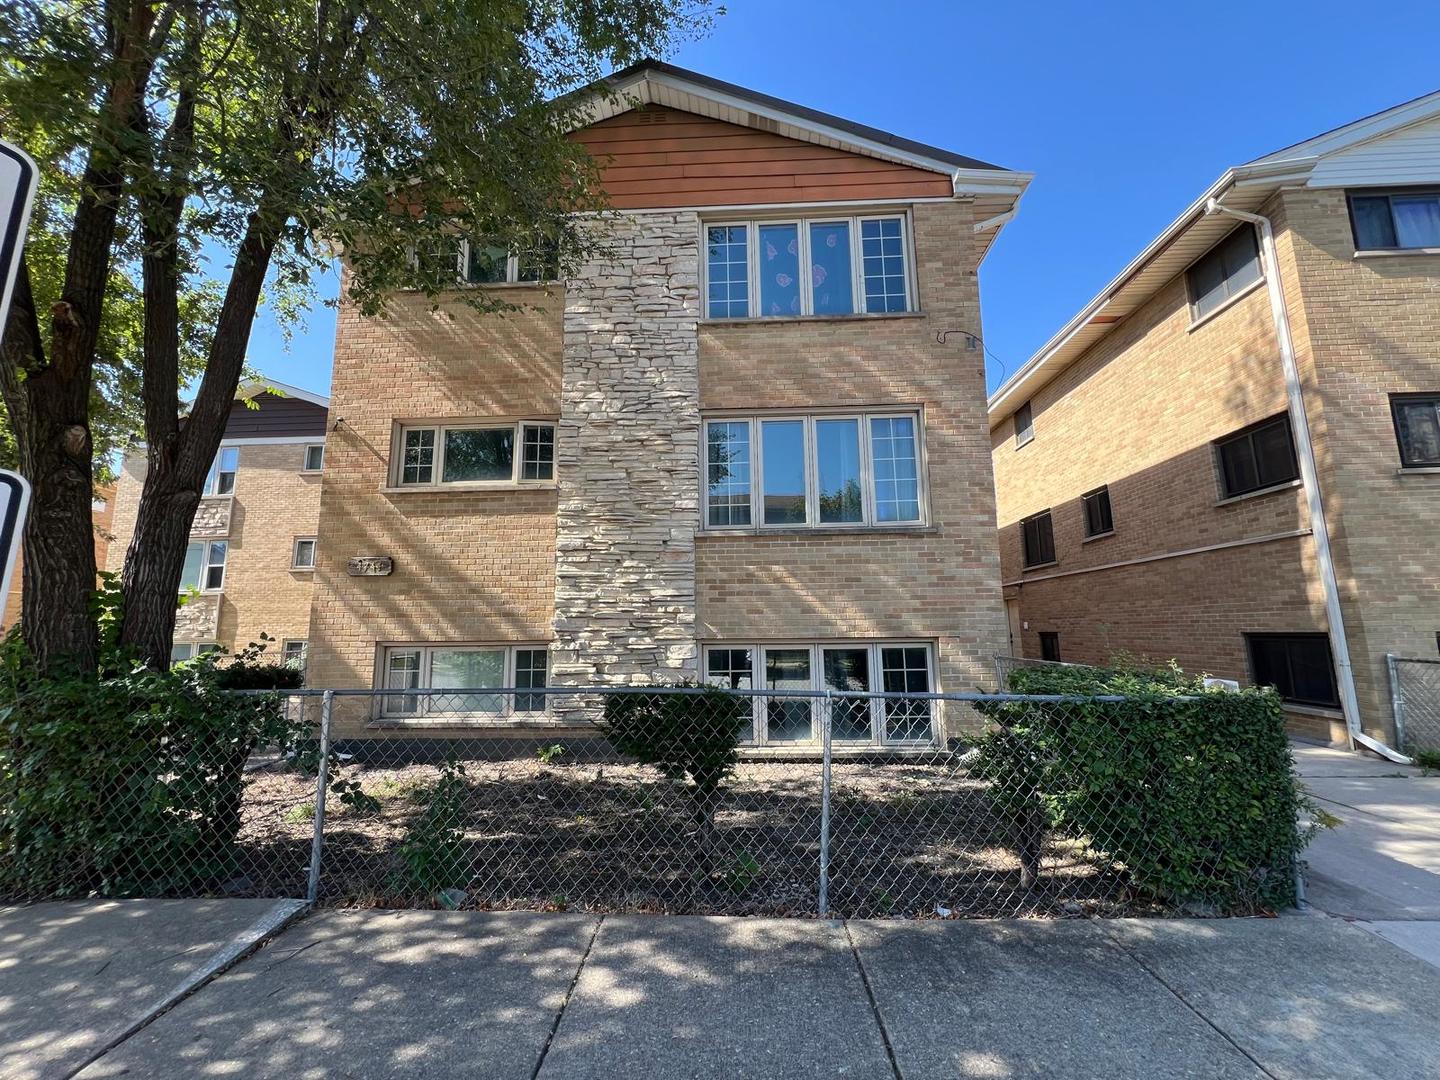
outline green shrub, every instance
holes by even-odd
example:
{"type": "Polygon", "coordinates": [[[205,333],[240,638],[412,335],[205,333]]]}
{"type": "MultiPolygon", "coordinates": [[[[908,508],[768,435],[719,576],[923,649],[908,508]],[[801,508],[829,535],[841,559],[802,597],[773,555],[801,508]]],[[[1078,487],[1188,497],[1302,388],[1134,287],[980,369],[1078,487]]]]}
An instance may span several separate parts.
{"type": "Polygon", "coordinates": [[[738,762],[738,744],[751,722],[751,699],[710,686],[682,683],[696,688],[698,693],[617,694],[606,697],[601,727],[610,742],[620,751],[656,768],[667,778],[685,784],[690,797],[701,857],[708,861],[713,849],[715,797],[738,762]]]}
{"type": "Polygon", "coordinates": [[[464,822],[468,788],[463,764],[450,757],[439,768],[440,778],[430,795],[429,803],[411,824],[398,849],[402,870],[397,885],[400,892],[432,896],[444,890],[463,887],[468,870],[465,840],[461,827],[464,822]]]}
{"type": "Polygon", "coordinates": [[[23,897],[149,896],[212,890],[236,875],[244,764],[258,744],[294,748],[306,734],[286,719],[278,696],[229,694],[229,685],[278,685],[276,667],[262,661],[263,644],[224,661],[208,658],[159,674],[108,650],[99,674],[38,676],[19,636],[11,635],[0,652],[0,895],[23,897]]]}
{"type": "Polygon", "coordinates": [[[1041,695],[1089,695],[1091,699],[1059,703],[1019,702],[985,706],[996,726],[979,743],[978,772],[991,782],[990,794],[1012,827],[1025,885],[1036,883],[1042,839],[1049,829],[1087,846],[1123,867],[1137,891],[1166,905],[1246,913],[1294,905],[1296,861],[1309,837],[1296,823],[1309,804],[1295,778],[1279,699],[1271,690],[1213,691],[1173,667],[1156,672],[1067,667],[1016,669],[1009,678],[1011,692],[1041,695]],[[1094,696],[1124,695],[1125,700],[1104,702],[1094,696]]]}

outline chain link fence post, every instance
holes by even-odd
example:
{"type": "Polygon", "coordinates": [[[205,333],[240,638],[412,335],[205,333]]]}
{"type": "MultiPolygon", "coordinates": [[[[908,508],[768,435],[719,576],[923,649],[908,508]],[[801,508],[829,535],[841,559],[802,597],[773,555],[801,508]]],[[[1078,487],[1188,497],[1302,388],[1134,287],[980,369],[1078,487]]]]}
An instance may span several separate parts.
{"type": "Polygon", "coordinates": [[[831,796],[832,707],[834,693],[827,688],[822,708],[821,729],[822,755],[818,893],[817,904],[819,918],[826,918],[829,913],[829,863],[831,796]]]}
{"type": "Polygon", "coordinates": [[[316,784],[314,827],[306,897],[307,903],[313,906],[317,902],[322,858],[330,757],[330,743],[334,690],[325,690],[322,700],[319,740],[319,759],[316,784]]]}

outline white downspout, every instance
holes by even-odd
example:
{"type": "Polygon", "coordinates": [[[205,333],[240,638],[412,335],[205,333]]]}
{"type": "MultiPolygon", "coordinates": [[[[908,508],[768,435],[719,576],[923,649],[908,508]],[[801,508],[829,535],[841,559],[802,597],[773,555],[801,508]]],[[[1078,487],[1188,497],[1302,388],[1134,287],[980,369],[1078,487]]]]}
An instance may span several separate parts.
{"type": "Polygon", "coordinates": [[[1225,214],[1259,227],[1266,282],[1285,379],[1289,415],[1297,452],[1324,597],[1330,639],[1345,720],[1352,748],[1359,744],[1396,763],[1411,764],[1410,758],[1364,733],[1360,721],[1358,701],[1334,564],[1298,367],[1294,351],[1283,285],[1280,275],[1272,225],[1268,217],[1227,207],[1213,196],[1207,201],[1206,214],[1225,214]]]}

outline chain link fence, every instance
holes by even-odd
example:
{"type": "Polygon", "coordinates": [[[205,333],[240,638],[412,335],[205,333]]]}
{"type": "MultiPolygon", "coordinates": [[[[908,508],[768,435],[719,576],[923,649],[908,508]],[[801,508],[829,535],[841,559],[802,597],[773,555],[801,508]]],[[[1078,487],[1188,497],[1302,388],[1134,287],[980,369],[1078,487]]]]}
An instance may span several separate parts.
{"type": "MultiPolygon", "coordinates": [[[[182,749],[209,759],[161,762],[113,780],[115,796],[133,803],[135,826],[120,827],[82,889],[35,882],[9,900],[54,895],[288,896],[330,906],[406,906],[831,917],[972,917],[1154,914],[1187,908],[1136,882],[1170,858],[1162,807],[1190,799],[1197,780],[1154,772],[1107,787],[1101,769],[1150,770],[1145,747],[1137,754],[1120,698],[596,687],[285,692],[284,727],[297,735],[282,747],[195,744],[182,749]],[[163,793],[160,816],[139,809],[160,788],[181,783],[196,791],[163,793]]],[[[1264,908],[1263,874],[1292,874],[1293,866],[1266,866],[1241,907],[1264,908]]],[[[1206,844],[1225,846],[1229,826],[1204,823],[1206,844]]]]}
{"type": "Polygon", "coordinates": [[[1393,707],[1400,749],[1408,755],[1426,751],[1440,752],[1440,660],[1398,657],[1387,655],[1393,707]]]}

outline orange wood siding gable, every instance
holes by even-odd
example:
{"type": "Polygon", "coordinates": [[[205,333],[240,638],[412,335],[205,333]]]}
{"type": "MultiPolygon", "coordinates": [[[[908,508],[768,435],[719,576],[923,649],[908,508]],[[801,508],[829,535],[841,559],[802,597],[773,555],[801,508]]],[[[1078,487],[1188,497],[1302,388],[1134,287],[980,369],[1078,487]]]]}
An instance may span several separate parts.
{"type": "Polygon", "coordinates": [[[794,203],[946,196],[954,194],[950,178],[942,174],[788,138],[673,109],[651,106],[628,111],[575,132],[601,166],[604,186],[612,205],[619,209],[743,204],[794,203]]]}

